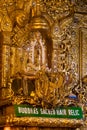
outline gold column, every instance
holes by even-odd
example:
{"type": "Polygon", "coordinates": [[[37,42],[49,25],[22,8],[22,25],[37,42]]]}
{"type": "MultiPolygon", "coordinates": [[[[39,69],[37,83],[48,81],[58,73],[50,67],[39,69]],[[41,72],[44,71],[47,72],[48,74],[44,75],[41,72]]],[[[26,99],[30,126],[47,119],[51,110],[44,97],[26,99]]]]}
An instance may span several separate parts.
{"type": "Polygon", "coordinates": [[[2,70],[2,86],[5,87],[6,87],[6,83],[9,78],[9,74],[10,70],[9,72],[10,68],[9,60],[10,56],[10,47],[7,45],[3,45],[2,50],[3,51],[2,54],[2,65],[3,63],[2,70]]]}
{"type": "Polygon", "coordinates": [[[10,53],[11,53],[10,61],[11,69],[10,67],[10,72],[11,76],[14,75],[15,69],[15,53],[16,51],[15,47],[11,47],[10,53]]]}
{"type": "Polygon", "coordinates": [[[9,60],[10,62],[9,58],[10,60],[10,47],[7,45],[3,45],[2,48],[2,87],[3,87],[1,92],[1,96],[2,98],[6,98],[8,94],[7,92],[7,88],[10,77],[10,65],[9,60]]]}

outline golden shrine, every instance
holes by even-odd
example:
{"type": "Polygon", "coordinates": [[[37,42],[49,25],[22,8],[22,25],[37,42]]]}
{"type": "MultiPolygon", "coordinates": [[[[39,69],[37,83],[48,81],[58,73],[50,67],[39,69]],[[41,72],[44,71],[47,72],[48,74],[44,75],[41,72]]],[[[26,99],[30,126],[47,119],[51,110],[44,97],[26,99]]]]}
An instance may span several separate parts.
{"type": "Polygon", "coordinates": [[[74,130],[78,129],[82,126],[86,127],[87,123],[86,119],[87,113],[87,50],[87,0],[0,0],[0,130],[63,130],[74,130]],[[61,118],[55,117],[56,113],[61,115],[64,114],[66,115],[66,108],[70,108],[71,110],[67,110],[73,116],[76,118],[61,118]],[[28,114],[32,113],[38,115],[38,113],[45,115],[49,113],[50,117],[45,117],[41,115],[40,117],[27,115],[25,116],[18,115],[15,111],[18,107],[19,114],[28,114]],[[83,114],[83,118],[77,117],[81,115],[77,112],[81,109],[76,109],[81,107],[83,114]],[[65,108],[61,110],[59,109],[55,110],[57,107],[61,108],[65,108]],[[26,107],[28,106],[32,106],[32,109],[26,107]],[[74,106],[76,110],[72,110],[74,106]]]}

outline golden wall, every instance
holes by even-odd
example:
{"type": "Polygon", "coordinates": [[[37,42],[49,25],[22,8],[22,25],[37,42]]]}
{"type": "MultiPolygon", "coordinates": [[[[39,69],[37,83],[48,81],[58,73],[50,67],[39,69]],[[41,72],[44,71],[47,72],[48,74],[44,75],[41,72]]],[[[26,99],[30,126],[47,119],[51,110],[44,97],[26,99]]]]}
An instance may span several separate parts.
{"type": "MultiPolygon", "coordinates": [[[[16,118],[15,119],[13,107],[11,110],[13,110],[9,112],[8,108],[14,106],[14,104],[28,104],[44,108],[54,108],[57,106],[80,106],[84,112],[84,120],[77,121],[77,127],[86,124],[85,118],[87,113],[87,86],[87,43],[87,2],[84,0],[69,0],[71,1],[65,0],[29,0],[23,1],[25,0],[1,0],[0,3],[0,105],[1,109],[0,114],[1,118],[0,123],[6,125],[3,123],[10,124],[16,120],[17,122],[21,122],[21,120],[16,118]],[[70,100],[74,96],[77,100],[70,100]]],[[[67,122],[73,127],[74,120],[65,120],[63,123],[68,127],[67,122]]],[[[31,129],[48,130],[52,128],[33,128],[31,129]]],[[[27,130],[32,128],[28,128],[22,127],[24,128],[11,128],[18,130],[20,129],[27,130]]],[[[62,130],[68,130],[68,128],[64,128],[62,130]]],[[[57,122],[56,125],[60,125],[57,122]]],[[[72,130],[75,128],[70,128],[69,128],[72,130]]],[[[26,118],[24,123],[25,125],[26,120],[26,118]]],[[[61,130],[62,128],[57,129],[61,130]]]]}

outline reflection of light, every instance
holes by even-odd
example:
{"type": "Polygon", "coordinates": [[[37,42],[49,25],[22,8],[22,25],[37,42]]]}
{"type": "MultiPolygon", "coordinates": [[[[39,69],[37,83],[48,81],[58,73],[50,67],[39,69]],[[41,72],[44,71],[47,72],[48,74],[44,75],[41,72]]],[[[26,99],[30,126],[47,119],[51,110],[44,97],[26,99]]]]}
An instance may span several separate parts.
{"type": "Polygon", "coordinates": [[[27,50],[28,52],[30,48],[28,46],[27,50]]]}
{"type": "Polygon", "coordinates": [[[4,127],[4,130],[11,130],[11,128],[9,127],[4,127]]]}

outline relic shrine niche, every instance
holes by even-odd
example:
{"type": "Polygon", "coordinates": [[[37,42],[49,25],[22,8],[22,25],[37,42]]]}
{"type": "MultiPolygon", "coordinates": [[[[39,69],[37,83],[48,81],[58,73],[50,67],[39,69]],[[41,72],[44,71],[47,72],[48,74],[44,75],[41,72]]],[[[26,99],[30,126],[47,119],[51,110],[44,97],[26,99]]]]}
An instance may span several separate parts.
{"type": "Polygon", "coordinates": [[[11,47],[11,59],[9,60],[13,61],[14,59],[15,63],[13,64],[14,63],[10,63],[14,65],[11,66],[11,77],[13,80],[12,86],[13,86],[12,88],[14,89],[19,88],[18,85],[18,83],[20,87],[22,86],[26,92],[23,93],[27,93],[27,94],[24,95],[28,95],[28,91],[28,90],[35,88],[34,83],[33,83],[35,79],[36,77],[37,79],[36,74],[40,71],[46,71],[50,70],[52,66],[51,61],[52,63],[52,39],[49,38],[48,35],[44,36],[44,33],[36,30],[37,31],[31,31],[29,37],[29,38],[26,43],[25,45],[25,43],[20,46],[21,47],[16,47],[16,50],[15,47],[11,47]],[[29,89],[29,85],[27,87],[27,84],[29,84],[30,83],[30,87],[29,89]],[[15,86],[18,81],[17,87],[15,87],[15,86]],[[30,81],[31,79],[31,84],[30,81]],[[32,83],[32,88],[31,86],[32,83]],[[26,87],[26,91],[25,89],[26,87]]]}

